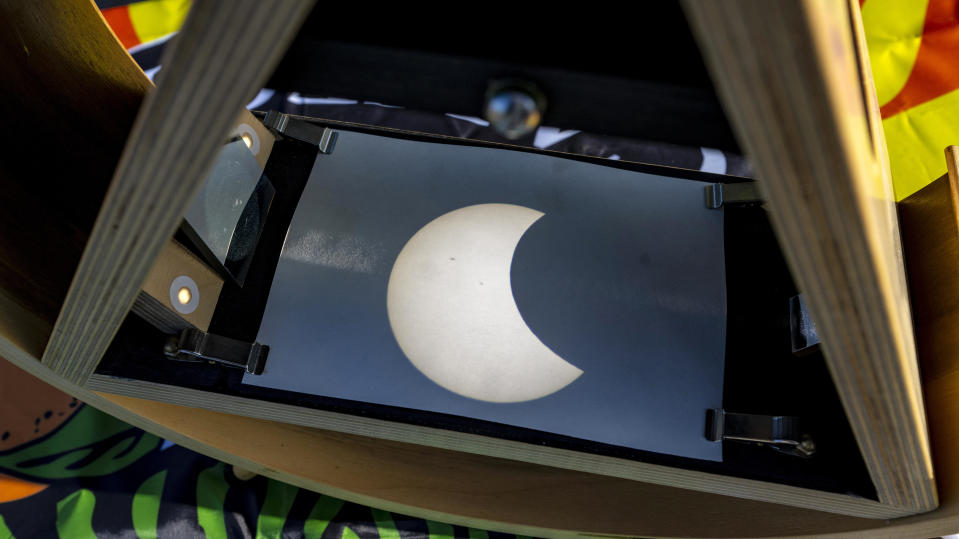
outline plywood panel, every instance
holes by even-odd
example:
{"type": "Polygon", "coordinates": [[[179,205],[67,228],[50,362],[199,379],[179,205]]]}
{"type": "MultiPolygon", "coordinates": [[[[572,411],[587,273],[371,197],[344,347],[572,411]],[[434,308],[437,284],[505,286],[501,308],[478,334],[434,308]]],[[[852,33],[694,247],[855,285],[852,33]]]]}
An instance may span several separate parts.
{"type": "Polygon", "coordinates": [[[764,0],[740,0],[724,2],[685,2],[685,8],[740,141],[756,167],[758,182],[786,257],[819,329],[828,365],[872,479],[882,502],[923,511],[934,508],[937,503],[895,205],[886,161],[876,149],[883,146],[874,116],[879,112],[864,85],[869,82],[857,47],[858,11],[852,3],[828,1],[772,2],[764,0]]]}

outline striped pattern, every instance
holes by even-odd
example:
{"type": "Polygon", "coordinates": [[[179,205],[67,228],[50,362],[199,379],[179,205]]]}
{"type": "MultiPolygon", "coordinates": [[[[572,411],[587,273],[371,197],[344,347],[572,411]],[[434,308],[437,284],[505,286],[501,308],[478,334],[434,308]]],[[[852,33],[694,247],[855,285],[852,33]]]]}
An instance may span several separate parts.
{"type": "Polygon", "coordinates": [[[226,2],[201,2],[193,8],[182,30],[165,55],[165,68],[157,89],[148,96],[141,109],[43,357],[43,363],[71,382],[84,385],[131,307],[152,264],[182,218],[184,208],[204,178],[245,102],[260,88],[280,58],[312,5],[310,0],[288,0],[269,2],[245,0],[226,2]]]}
{"type": "Polygon", "coordinates": [[[741,142],[756,166],[758,183],[769,206],[771,218],[797,282],[806,295],[821,334],[827,363],[882,504],[923,511],[937,507],[934,481],[895,209],[876,105],[864,62],[858,12],[853,5],[827,1],[771,2],[764,0],[738,0],[727,2],[685,2],[685,8],[741,142]]]}

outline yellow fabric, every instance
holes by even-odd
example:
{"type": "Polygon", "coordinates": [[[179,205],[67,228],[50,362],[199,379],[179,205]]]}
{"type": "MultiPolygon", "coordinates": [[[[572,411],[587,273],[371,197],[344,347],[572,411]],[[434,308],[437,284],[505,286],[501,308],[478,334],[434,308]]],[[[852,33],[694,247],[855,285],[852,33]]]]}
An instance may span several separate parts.
{"type": "Polygon", "coordinates": [[[190,0],[148,0],[141,2],[133,3],[128,6],[129,16],[133,27],[142,44],[162,37],[179,30],[185,18],[190,6],[190,0]]]}
{"type": "MultiPolygon", "coordinates": [[[[943,149],[950,144],[959,144],[959,91],[953,91],[882,119],[896,199],[902,200],[946,173],[943,149]]],[[[889,102],[902,90],[912,72],[921,42],[929,0],[866,0],[862,7],[862,15],[870,60],[880,106],[889,102]]],[[[958,69],[957,65],[942,65],[942,69],[958,69]]]]}
{"type": "Polygon", "coordinates": [[[897,201],[905,198],[946,173],[946,163],[944,155],[944,148],[952,144],[959,144],[959,91],[954,91],[883,120],[886,142],[889,154],[893,182],[897,201]]]}
{"type": "Polygon", "coordinates": [[[876,85],[877,95],[880,106],[891,100],[904,86],[908,78],[920,46],[928,0],[867,0],[862,7],[862,16],[870,60],[876,85]]]}

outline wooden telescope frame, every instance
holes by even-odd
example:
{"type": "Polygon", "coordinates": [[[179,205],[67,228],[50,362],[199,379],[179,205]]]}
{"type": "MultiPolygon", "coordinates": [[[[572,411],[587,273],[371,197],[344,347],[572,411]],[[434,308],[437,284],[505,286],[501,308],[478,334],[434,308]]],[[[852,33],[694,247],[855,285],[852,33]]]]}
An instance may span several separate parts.
{"type": "Polygon", "coordinates": [[[245,100],[263,85],[313,5],[307,0],[197,2],[165,58],[163,73],[156,89],[121,46],[91,1],[61,0],[57,2],[0,2],[0,65],[6,118],[17,118],[3,143],[0,177],[5,192],[0,213],[0,357],[96,407],[183,446],[292,484],[373,506],[444,521],[532,535],[620,535],[710,537],[799,536],[924,537],[959,532],[959,361],[953,328],[959,312],[959,193],[955,151],[948,151],[949,174],[896,206],[858,9],[854,2],[741,0],[684,2],[685,10],[741,144],[755,166],[758,183],[786,258],[819,326],[828,366],[878,495],[878,501],[648,464],[634,480],[405,442],[174,405],[93,390],[90,377],[131,307],[150,308],[143,284],[169,257],[169,242],[185,207],[214,161],[217,147],[237,124],[245,100]],[[37,156],[40,139],[64,157],[37,167],[11,164],[23,156],[37,156]],[[71,175],[75,188],[52,194],[42,186],[53,175],[71,175]]]}

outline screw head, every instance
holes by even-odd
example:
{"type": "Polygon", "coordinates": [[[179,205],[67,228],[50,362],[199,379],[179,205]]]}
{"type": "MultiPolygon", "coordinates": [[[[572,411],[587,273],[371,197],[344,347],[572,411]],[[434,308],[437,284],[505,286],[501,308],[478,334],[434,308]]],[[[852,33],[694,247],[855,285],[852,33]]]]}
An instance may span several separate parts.
{"type": "Polygon", "coordinates": [[[489,93],[484,110],[484,116],[490,122],[490,126],[506,137],[513,140],[520,138],[534,131],[539,125],[542,119],[542,112],[541,99],[539,102],[530,92],[517,88],[502,88],[489,93]]]}
{"type": "Polygon", "coordinates": [[[177,354],[178,348],[178,339],[174,336],[170,336],[166,341],[163,348],[164,355],[173,356],[177,354]]]}

